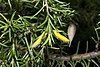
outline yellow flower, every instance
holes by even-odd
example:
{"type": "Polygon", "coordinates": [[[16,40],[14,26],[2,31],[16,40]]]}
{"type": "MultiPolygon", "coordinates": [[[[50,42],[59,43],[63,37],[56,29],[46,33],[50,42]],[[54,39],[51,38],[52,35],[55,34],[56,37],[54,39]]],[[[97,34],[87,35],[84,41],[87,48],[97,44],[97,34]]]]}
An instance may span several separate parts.
{"type": "Polygon", "coordinates": [[[54,31],[53,31],[57,39],[58,39],[64,42],[70,42],[70,40],[56,31],[55,29],[54,31]]]}
{"type": "Polygon", "coordinates": [[[34,48],[38,46],[41,42],[45,33],[44,31],[34,43],[33,42],[32,48],[34,48]]]}

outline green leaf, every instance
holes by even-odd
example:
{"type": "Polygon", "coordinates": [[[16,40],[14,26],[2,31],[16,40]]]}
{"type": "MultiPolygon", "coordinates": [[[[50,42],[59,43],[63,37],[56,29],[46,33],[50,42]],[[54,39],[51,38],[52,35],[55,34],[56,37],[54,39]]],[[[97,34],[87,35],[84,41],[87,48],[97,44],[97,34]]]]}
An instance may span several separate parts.
{"type": "Polygon", "coordinates": [[[0,43],[0,45],[4,46],[5,47],[9,47],[7,45],[0,43]]]}
{"type": "Polygon", "coordinates": [[[11,10],[12,8],[12,6],[10,0],[8,0],[8,3],[10,7],[11,10]]]}
{"type": "Polygon", "coordinates": [[[5,35],[10,32],[8,31],[4,32],[0,37],[0,39],[5,35]]]}
{"type": "Polygon", "coordinates": [[[42,47],[48,43],[49,39],[48,37],[42,45],[42,47]]]}
{"type": "Polygon", "coordinates": [[[9,22],[6,17],[2,14],[0,12],[0,14],[4,19],[8,24],[9,22]]]}
{"type": "Polygon", "coordinates": [[[11,29],[9,27],[9,39],[11,43],[11,36],[12,38],[11,33],[11,29]]]}
{"type": "Polygon", "coordinates": [[[11,21],[12,23],[16,12],[16,11],[12,14],[10,22],[11,21]]]}
{"type": "Polygon", "coordinates": [[[99,67],[98,63],[96,62],[92,59],[90,60],[98,67],[99,67]]]}

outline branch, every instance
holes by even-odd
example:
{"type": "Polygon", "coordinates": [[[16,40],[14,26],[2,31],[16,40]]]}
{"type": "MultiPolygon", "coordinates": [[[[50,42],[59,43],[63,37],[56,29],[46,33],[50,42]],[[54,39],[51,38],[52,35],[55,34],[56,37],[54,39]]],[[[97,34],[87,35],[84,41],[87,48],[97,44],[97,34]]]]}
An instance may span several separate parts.
{"type": "Polygon", "coordinates": [[[79,60],[84,59],[94,58],[100,56],[100,51],[96,51],[98,52],[93,52],[81,54],[77,54],[66,56],[53,55],[49,56],[50,61],[51,60],[64,61],[79,60]]]}

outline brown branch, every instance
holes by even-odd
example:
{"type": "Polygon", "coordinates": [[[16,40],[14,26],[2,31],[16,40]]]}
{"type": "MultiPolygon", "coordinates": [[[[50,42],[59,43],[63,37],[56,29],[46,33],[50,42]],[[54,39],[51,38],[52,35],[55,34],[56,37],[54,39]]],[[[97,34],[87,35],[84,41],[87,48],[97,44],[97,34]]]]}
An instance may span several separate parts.
{"type": "Polygon", "coordinates": [[[52,60],[64,61],[77,60],[86,59],[90,58],[94,58],[100,56],[100,51],[96,51],[98,52],[93,52],[81,54],[77,54],[66,56],[53,55],[49,56],[49,59],[52,60]]]}

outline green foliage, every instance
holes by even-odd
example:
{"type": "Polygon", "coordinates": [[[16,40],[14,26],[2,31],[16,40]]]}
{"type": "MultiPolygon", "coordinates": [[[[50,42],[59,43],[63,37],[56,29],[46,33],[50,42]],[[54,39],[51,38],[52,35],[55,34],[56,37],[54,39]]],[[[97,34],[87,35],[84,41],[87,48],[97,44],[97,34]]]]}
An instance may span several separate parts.
{"type": "MultiPolygon", "coordinates": [[[[60,67],[60,66],[64,67],[69,66],[74,67],[80,64],[84,67],[89,67],[91,63],[95,63],[93,64],[99,67],[99,65],[94,61],[96,60],[91,59],[75,61],[58,61],[50,60],[48,59],[49,55],[55,54],[56,53],[62,55],[68,55],[67,51],[66,53],[66,48],[69,49],[68,45],[69,45],[68,43],[64,43],[56,38],[53,32],[55,30],[59,32],[63,35],[67,37],[67,33],[66,32],[69,21],[71,21],[74,16],[77,13],[71,8],[70,7],[70,3],[68,3],[56,0],[0,0],[0,39],[0,66],[3,67],[30,67],[45,67],[43,66],[50,67],[60,67]],[[42,33],[44,33],[44,31],[46,35],[43,37],[38,45],[39,46],[34,47],[34,48],[32,47],[34,43],[38,40],[42,33]]],[[[80,42],[79,42],[77,47],[76,54],[78,54],[80,42]]],[[[86,52],[88,52],[88,40],[87,43],[86,52]]],[[[94,41],[96,40],[93,37],[94,41]]],[[[95,29],[99,29],[99,27],[95,29]]],[[[99,37],[98,34],[97,37],[99,37]]],[[[99,25],[99,22],[98,23],[99,25]]]]}
{"type": "MultiPolygon", "coordinates": [[[[56,1],[50,0],[40,0],[32,1],[24,0],[16,1],[18,0],[12,1],[8,0],[7,2],[5,1],[1,1],[4,5],[6,8],[6,2],[9,6],[10,11],[6,11],[1,13],[0,14],[1,18],[0,23],[0,32],[1,30],[0,37],[0,43],[1,53],[0,51],[1,59],[1,67],[2,65],[7,66],[11,66],[16,67],[23,66],[40,66],[44,66],[46,62],[45,61],[46,58],[45,57],[46,54],[49,55],[47,51],[49,46],[54,46],[55,42],[59,41],[58,40],[54,38],[53,30],[56,30],[63,28],[65,26],[66,28],[66,25],[67,21],[71,19],[71,18],[74,14],[74,10],[71,9],[69,5],[69,4],[55,0],[56,1]],[[33,43],[37,40],[37,38],[45,31],[47,34],[41,43],[42,47],[40,45],[35,48],[32,48],[33,43]],[[20,7],[16,8],[15,2],[16,4],[20,3],[19,6],[21,6],[22,9],[26,10],[24,15],[32,15],[30,16],[22,16],[18,14],[21,14],[17,11],[12,11],[17,9],[20,7]],[[33,7],[31,11],[27,11],[29,10],[26,8],[30,8],[33,7]],[[27,5],[22,5],[24,3],[27,5]],[[43,52],[46,50],[46,53],[43,52]],[[1,57],[5,56],[4,57],[4,58],[1,57]],[[15,6],[15,8],[14,7],[12,6],[15,6]],[[7,12],[7,14],[5,13],[6,12],[7,12]],[[11,19],[10,17],[11,15],[11,19]],[[12,13],[14,14],[11,14],[12,13]]],[[[64,33],[63,29],[62,29],[63,33],[64,33]]],[[[53,48],[56,49],[56,47],[53,48]]]]}

